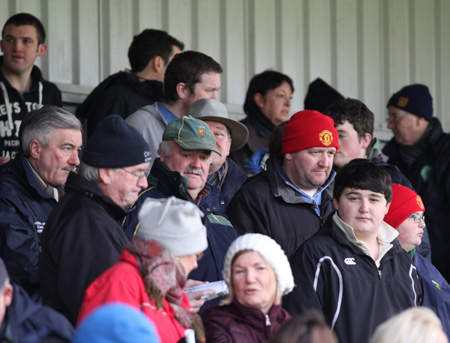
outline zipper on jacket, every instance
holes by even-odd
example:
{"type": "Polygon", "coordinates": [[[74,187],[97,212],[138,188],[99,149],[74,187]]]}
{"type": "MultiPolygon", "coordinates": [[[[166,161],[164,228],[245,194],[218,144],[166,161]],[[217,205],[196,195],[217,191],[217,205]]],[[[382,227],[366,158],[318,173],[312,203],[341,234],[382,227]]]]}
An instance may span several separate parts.
{"type": "Polygon", "coordinates": [[[268,315],[269,314],[265,314],[265,323],[267,331],[267,338],[271,338],[271,324],[270,319],[268,315]]]}
{"type": "Polygon", "coordinates": [[[381,280],[382,276],[382,271],[380,270],[378,270],[379,279],[381,280]]]}

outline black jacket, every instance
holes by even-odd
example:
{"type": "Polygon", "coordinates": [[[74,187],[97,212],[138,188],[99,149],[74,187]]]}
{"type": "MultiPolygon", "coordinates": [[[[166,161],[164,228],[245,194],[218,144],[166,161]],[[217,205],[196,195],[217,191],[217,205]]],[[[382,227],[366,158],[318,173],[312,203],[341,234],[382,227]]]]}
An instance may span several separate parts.
{"type": "Polygon", "coordinates": [[[49,215],[58,202],[39,188],[38,182],[26,158],[21,153],[15,158],[0,167],[0,256],[4,261],[11,279],[21,284],[35,300],[39,298],[39,287],[38,260],[40,244],[40,238],[49,215]]]}
{"type": "Polygon", "coordinates": [[[92,282],[103,272],[117,262],[122,251],[128,241],[118,221],[126,215],[125,210],[120,207],[97,186],[74,173],[70,173],[66,183],[66,193],[50,215],[41,238],[42,251],[40,255],[39,263],[42,299],[44,304],[49,306],[64,314],[75,325],[85,291],[92,282]]]}
{"type": "Polygon", "coordinates": [[[387,143],[382,152],[389,157],[388,163],[396,165],[411,182],[414,188],[423,200],[426,211],[426,223],[431,244],[432,258],[432,262],[442,274],[450,283],[450,255],[449,251],[450,243],[450,231],[448,227],[448,213],[450,206],[450,135],[443,132],[442,127],[438,119],[434,118],[430,124],[432,127],[426,141],[426,146],[423,152],[409,167],[402,159],[400,155],[400,145],[393,139],[387,143]]]}
{"type": "Polygon", "coordinates": [[[332,193],[328,186],[322,193],[322,204],[320,208],[321,217],[315,212],[314,205],[298,194],[284,182],[275,169],[274,160],[269,159],[266,171],[249,178],[232,200],[227,210],[227,214],[231,222],[240,235],[247,233],[259,233],[267,235],[274,239],[283,249],[289,258],[304,241],[318,231],[327,218],[334,210],[332,199],[332,193]]]}
{"type": "Polygon", "coordinates": [[[162,101],[163,93],[163,83],[156,80],[142,80],[133,73],[121,71],[108,77],[97,86],[77,109],[76,115],[87,120],[87,130],[88,136],[91,136],[97,125],[102,119],[111,114],[117,114],[123,117],[124,119],[141,107],[154,103],[156,101],[162,101]]]}
{"type": "Polygon", "coordinates": [[[7,308],[5,317],[0,330],[0,342],[9,342],[8,338],[14,342],[29,343],[56,343],[71,342],[74,335],[74,329],[67,319],[59,313],[45,306],[34,303],[20,287],[13,285],[13,297],[11,305],[7,308]]]}
{"type": "MultiPolygon", "coordinates": [[[[37,66],[34,66],[31,73],[32,84],[29,91],[21,95],[8,81],[0,71],[0,106],[1,126],[3,130],[0,136],[0,155],[5,157],[14,158],[19,150],[19,140],[18,136],[19,128],[22,122],[23,116],[30,111],[40,108],[44,105],[49,105],[62,106],[61,93],[55,84],[44,80],[41,72],[37,66]],[[5,105],[9,102],[9,106],[5,105]]],[[[0,67],[3,62],[3,56],[0,56],[0,67]]]]}
{"type": "Polygon", "coordinates": [[[368,342],[371,335],[378,325],[396,313],[413,306],[422,305],[423,293],[421,279],[409,256],[395,239],[390,243],[394,245],[381,259],[379,268],[371,257],[367,255],[358,247],[352,244],[334,221],[331,216],[321,230],[302,244],[290,260],[296,286],[292,292],[283,298],[283,306],[293,315],[314,308],[323,312],[327,322],[337,334],[339,342],[352,343],[362,343],[368,342]]]}

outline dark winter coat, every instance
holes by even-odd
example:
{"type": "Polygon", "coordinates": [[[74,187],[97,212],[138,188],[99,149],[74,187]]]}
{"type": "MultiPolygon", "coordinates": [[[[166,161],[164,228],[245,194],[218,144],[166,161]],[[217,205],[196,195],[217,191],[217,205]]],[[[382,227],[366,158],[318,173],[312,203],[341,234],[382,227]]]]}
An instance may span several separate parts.
{"type": "Polygon", "coordinates": [[[0,330],[0,342],[4,342],[37,343],[49,342],[56,343],[62,343],[71,342],[74,335],[74,329],[67,319],[61,314],[45,306],[33,302],[28,296],[20,287],[13,285],[13,297],[12,302],[7,309],[5,317],[0,330]]]}
{"type": "Polygon", "coordinates": [[[239,343],[243,342],[250,343],[267,343],[274,334],[281,326],[283,322],[290,318],[289,313],[282,308],[281,305],[273,305],[266,315],[258,309],[246,307],[236,301],[226,306],[211,307],[207,308],[202,317],[205,329],[206,341],[209,343],[239,343]]]}
{"type": "Polygon", "coordinates": [[[339,342],[352,343],[368,342],[371,335],[377,326],[398,312],[413,306],[422,305],[423,295],[421,279],[409,256],[396,239],[390,243],[394,246],[382,257],[379,268],[373,259],[367,255],[358,247],[350,242],[331,216],[319,232],[303,243],[290,260],[296,286],[292,292],[283,298],[283,306],[293,315],[314,308],[323,312],[327,322],[337,334],[339,342]]]}
{"type": "Polygon", "coordinates": [[[125,72],[121,71],[108,77],[97,86],[77,109],[76,113],[79,117],[87,119],[87,128],[88,136],[91,136],[97,125],[102,119],[111,114],[117,114],[121,116],[125,119],[131,114],[140,108],[158,101],[162,101],[163,93],[163,83],[156,80],[143,80],[131,72],[125,72]]]}
{"type": "Polygon", "coordinates": [[[393,139],[387,143],[382,152],[389,156],[388,163],[396,165],[411,182],[415,190],[421,197],[424,203],[426,210],[426,224],[431,245],[432,257],[432,263],[450,283],[450,255],[449,251],[450,243],[450,231],[448,228],[448,214],[450,207],[450,135],[443,132],[441,124],[437,118],[434,118],[430,124],[432,128],[426,142],[426,147],[420,156],[408,167],[401,158],[399,150],[401,146],[393,139]]]}
{"type": "Polygon", "coordinates": [[[41,293],[44,304],[49,306],[64,314],[75,325],[77,317],[86,289],[98,276],[117,262],[124,247],[128,241],[118,221],[126,215],[125,210],[114,202],[96,185],[74,173],[70,173],[66,183],[66,193],[48,218],[46,226],[41,238],[42,252],[39,259],[40,267],[41,293]]]}
{"type": "Polygon", "coordinates": [[[20,153],[15,159],[8,162],[0,167],[0,256],[4,261],[11,279],[21,284],[33,298],[39,298],[39,283],[38,260],[40,244],[40,238],[49,215],[58,202],[40,189],[38,182],[27,159],[20,153]]]}
{"type": "Polygon", "coordinates": [[[228,207],[227,213],[231,222],[240,235],[247,233],[259,233],[267,235],[274,239],[283,249],[289,258],[304,241],[318,231],[328,217],[334,210],[332,199],[332,192],[327,187],[322,194],[322,204],[320,208],[321,217],[316,212],[313,203],[308,202],[305,198],[295,193],[293,189],[286,184],[275,169],[274,160],[270,159],[267,166],[267,170],[248,179],[235,196],[228,207]]]}

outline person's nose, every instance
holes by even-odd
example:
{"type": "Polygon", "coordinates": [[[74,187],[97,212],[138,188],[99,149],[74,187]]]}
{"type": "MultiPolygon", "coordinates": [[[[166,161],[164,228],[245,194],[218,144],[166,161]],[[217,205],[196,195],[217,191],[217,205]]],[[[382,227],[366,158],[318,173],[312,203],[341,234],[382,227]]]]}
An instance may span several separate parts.
{"type": "Polygon", "coordinates": [[[363,213],[367,213],[369,210],[369,201],[370,200],[362,198],[364,199],[361,199],[360,208],[360,212],[363,213]]]}
{"type": "Polygon", "coordinates": [[[77,150],[73,150],[68,160],[68,164],[75,166],[78,166],[80,163],[79,155],[77,154],[79,153],[77,150]]]}
{"type": "Polygon", "coordinates": [[[148,183],[147,178],[144,174],[142,177],[138,179],[138,181],[137,185],[142,189],[144,189],[148,187],[148,183]]]}

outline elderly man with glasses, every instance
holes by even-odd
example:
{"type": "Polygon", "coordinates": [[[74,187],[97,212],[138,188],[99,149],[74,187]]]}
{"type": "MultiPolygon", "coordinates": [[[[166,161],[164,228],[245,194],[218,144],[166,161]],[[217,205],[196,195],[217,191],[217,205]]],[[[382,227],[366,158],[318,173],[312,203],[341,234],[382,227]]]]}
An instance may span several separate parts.
{"type": "Polygon", "coordinates": [[[450,281],[450,255],[448,247],[450,246],[450,230],[448,230],[448,210],[450,206],[450,135],[444,132],[439,119],[433,116],[433,100],[427,86],[420,84],[409,85],[392,95],[387,105],[389,118],[388,128],[392,130],[394,136],[383,149],[383,153],[389,157],[387,162],[397,166],[410,181],[413,187],[422,198],[427,211],[427,218],[426,223],[430,241],[432,262],[447,280],[450,281]]]}
{"type": "Polygon", "coordinates": [[[100,122],[94,133],[89,139],[83,154],[78,174],[70,173],[66,185],[66,194],[50,215],[41,239],[42,249],[40,256],[40,264],[41,288],[43,303],[52,307],[65,315],[75,325],[85,291],[92,281],[96,279],[99,275],[118,261],[121,252],[128,241],[119,222],[126,216],[130,207],[136,200],[140,191],[147,187],[147,179],[149,164],[151,158],[149,145],[139,133],[118,115],[111,115],[100,122]]]}

